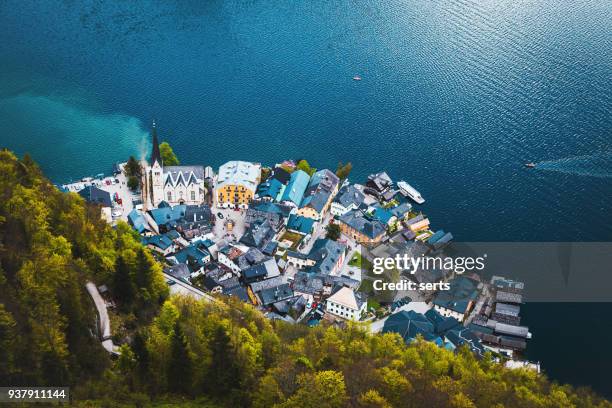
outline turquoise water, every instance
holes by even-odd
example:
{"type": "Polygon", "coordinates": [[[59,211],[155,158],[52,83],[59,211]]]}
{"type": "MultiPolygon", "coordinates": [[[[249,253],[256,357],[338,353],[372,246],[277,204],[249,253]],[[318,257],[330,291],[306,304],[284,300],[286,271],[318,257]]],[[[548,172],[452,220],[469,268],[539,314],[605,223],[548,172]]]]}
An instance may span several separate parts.
{"type": "MultiPolygon", "coordinates": [[[[354,180],[381,169],[416,186],[427,201],[424,207],[436,226],[452,232],[460,240],[609,241],[612,237],[612,188],[609,155],[612,150],[612,39],[612,4],[608,1],[547,2],[543,1],[348,1],[340,2],[204,1],[54,1],[38,2],[3,0],[0,7],[0,144],[21,153],[30,151],[54,180],[61,181],[109,170],[112,163],[146,151],[148,124],[156,117],[162,138],[169,140],[183,162],[218,165],[230,159],[248,159],[271,163],[290,157],[307,157],[315,167],[334,167],[338,161],[354,161],[354,180]],[[536,170],[525,169],[524,162],[537,162],[536,170]]],[[[586,356],[580,351],[568,354],[566,345],[553,346],[567,324],[564,316],[532,311],[558,328],[537,330],[538,317],[532,325],[536,356],[552,376],[561,380],[594,385],[606,392],[598,374],[574,376],[572,367],[586,360],[593,368],[612,363],[612,350],[602,350],[603,356],[586,356]]]]}

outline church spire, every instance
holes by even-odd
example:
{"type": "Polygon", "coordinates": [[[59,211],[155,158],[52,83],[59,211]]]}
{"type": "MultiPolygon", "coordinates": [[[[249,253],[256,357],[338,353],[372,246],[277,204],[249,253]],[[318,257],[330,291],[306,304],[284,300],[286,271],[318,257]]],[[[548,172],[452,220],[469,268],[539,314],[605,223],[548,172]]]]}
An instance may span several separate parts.
{"type": "Polygon", "coordinates": [[[162,161],[160,152],[159,145],[156,128],[156,124],[155,120],[153,120],[152,129],[152,151],[150,161],[152,166],[157,160],[158,164],[162,165],[162,161]]]}

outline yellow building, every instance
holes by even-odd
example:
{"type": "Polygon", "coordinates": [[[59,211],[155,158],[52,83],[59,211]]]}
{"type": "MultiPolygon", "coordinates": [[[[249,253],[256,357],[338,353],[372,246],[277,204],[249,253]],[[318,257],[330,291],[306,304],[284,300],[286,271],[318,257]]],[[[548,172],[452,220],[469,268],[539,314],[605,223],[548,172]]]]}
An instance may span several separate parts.
{"type": "Polygon", "coordinates": [[[250,201],[252,200],[260,180],[261,172],[261,168],[259,164],[241,161],[230,161],[220,167],[216,184],[215,190],[217,201],[217,206],[221,208],[247,208],[250,201]]]}

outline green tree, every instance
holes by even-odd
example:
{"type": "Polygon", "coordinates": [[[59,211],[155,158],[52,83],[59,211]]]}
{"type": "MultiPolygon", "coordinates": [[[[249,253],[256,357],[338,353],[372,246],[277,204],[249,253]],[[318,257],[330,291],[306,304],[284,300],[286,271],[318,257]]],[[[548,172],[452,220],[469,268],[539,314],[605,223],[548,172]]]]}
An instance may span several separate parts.
{"type": "Polygon", "coordinates": [[[238,381],[240,378],[238,369],[235,358],[235,351],[231,343],[231,339],[226,330],[221,324],[218,324],[214,330],[210,345],[211,361],[207,378],[208,389],[211,394],[220,397],[226,396],[233,388],[238,386],[238,381]]]}
{"type": "Polygon", "coordinates": [[[350,162],[346,162],[348,163],[344,164],[341,162],[339,162],[336,171],[336,175],[342,180],[343,180],[347,179],[352,169],[352,163],[350,162]]]}
{"type": "Polygon", "coordinates": [[[339,225],[335,223],[329,223],[326,227],[326,238],[336,241],[340,238],[341,234],[341,230],[339,225]]]}
{"type": "Polygon", "coordinates": [[[162,142],[159,146],[161,156],[164,166],[175,166],[180,164],[180,163],[172,148],[168,142],[162,142]]]}
{"type": "Polygon", "coordinates": [[[127,185],[130,190],[135,191],[140,187],[140,178],[137,176],[130,175],[127,180],[127,185]]]}
{"type": "Polygon", "coordinates": [[[193,364],[192,359],[187,341],[179,322],[176,322],[173,331],[171,339],[171,352],[168,370],[168,387],[171,392],[185,394],[190,394],[192,390],[193,376],[193,364]]]}
{"type": "Polygon", "coordinates": [[[117,259],[115,266],[115,272],[113,276],[113,291],[116,299],[120,304],[123,310],[130,310],[130,307],[134,299],[135,293],[134,284],[130,272],[130,268],[121,254],[117,259]]]}
{"type": "Polygon", "coordinates": [[[124,173],[129,177],[133,177],[140,178],[142,174],[141,173],[141,168],[140,164],[136,158],[134,156],[130,156],[124,168],[124,173]]]}
{"type": "Polygon", "coordinates": [[[307,160],[303,159],[297,163],[296,168],[297,170],[301,170],[305,172],[311,176],[316,172],[316,169],[311,167],[307,160]]]}
{"type": "Polygon", "coordinates": [[[335,408],[344,407],[347,399],[346,387],[342,373],[330,370],[328,371],[321,371],[314,374],[307,373],[300,376],[298,382],[300,387],[297,392],[280,406],[284,408],[335,408]]]}

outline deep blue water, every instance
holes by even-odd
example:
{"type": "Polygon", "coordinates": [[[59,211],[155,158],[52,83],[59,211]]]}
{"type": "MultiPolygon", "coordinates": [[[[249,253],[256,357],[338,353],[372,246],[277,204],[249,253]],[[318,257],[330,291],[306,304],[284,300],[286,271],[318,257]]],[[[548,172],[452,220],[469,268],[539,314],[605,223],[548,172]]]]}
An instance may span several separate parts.
{"type": "MultiPolygon", "coordinates": [[[[322,2],[222,1],[31,1],[3,0],[0,4],[0,144],[21,153],[29,151],[56,182],[109,170],[111,164],[146,149],[148,124],[156,117],[162,138],[170,141],[182,162],[218,165],[233,158],[273,163],[288,157],[306,157],[319,168],[350,160],[354,163],[353,181],[381,168],[417,187],[427,200],[424,208],[435,224],[465,241],[608,241],[612,239],[612,170],[609,159],[612,154],[612,4],[608,1],[459,1],[435,2],[408,0],[322,2]],[[538,162],[537,170],[526,170],[523,162],[538,162]],[[351,80],[358,73],[363,81],[351,80]]],[[[576,325],[580,316],[569,317],[532,310],[535,351],[552,377],[578,384],[592,384],[605,393],[600,373],[572,375],[573,363],[612,364],[612,352],[609,348],[596,357],[581,350],[569,354],[567,345],[558,343],[568,318],[576,325]],[[544,318],[548,324],[538,331],[538,322],[544,318]]],[[[609,329],[600,339],[609,344],[612,334],[609,329]]]]}

